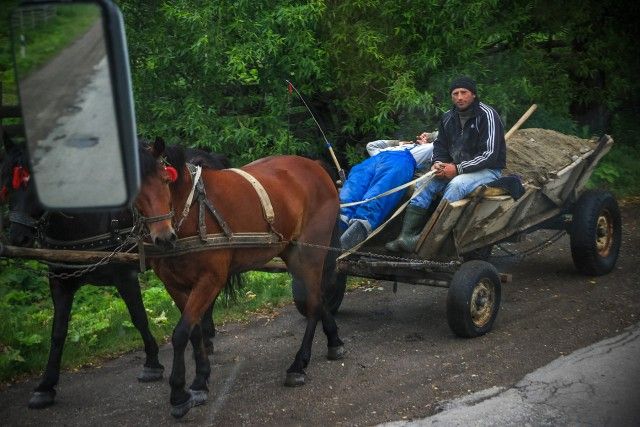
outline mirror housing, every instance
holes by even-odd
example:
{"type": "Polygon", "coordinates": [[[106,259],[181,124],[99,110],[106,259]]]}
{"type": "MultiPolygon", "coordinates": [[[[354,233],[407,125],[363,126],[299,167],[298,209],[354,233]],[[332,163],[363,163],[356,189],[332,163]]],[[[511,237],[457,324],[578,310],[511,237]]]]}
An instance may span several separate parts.
{"type": "Polygon", "coordinates": [[[122,16],[118,7],[109,0],[24,1],[12,12],[11,27],[16,77],[31,166],[30,170],[40,202],[48,209],[78,210],[119,208],[130,204],[139,189],[140,179],[135,119],[127,48],[122,16]],[[38,13],[53,13],[53,18],[46,24],[38,23],[30,28],[24,23],[38,13]],[[51,35],[67,35],[65,41],[48,53],[57,38],[51,35]]]}

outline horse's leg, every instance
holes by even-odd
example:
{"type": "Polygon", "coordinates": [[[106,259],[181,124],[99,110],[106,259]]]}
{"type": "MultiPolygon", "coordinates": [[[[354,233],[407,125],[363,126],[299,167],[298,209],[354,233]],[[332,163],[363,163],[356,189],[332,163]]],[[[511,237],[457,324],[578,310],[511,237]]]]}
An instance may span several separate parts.
{"type": "Polygon", "coordinates": [[[300,386],[305,383],[306,375],[304,368],[306,368],[311,358],[311,350],[317,322],[321,319],[322,314],[321,287],[322,263],[312,262],[305,262],[305,257],[301,257],[303,253],[298,247],[289,253],[281,254],[291,274],[305,285],[307,299],[305,305],[307,322],[305,332],[300,349],[299,349],[293,362],[287,370],[287,374],[285,382],[285,386],[300,386]]]}
{"type": "Polygon", "coordinates": [[[185,366],[184,353],[191,334],[192,325],[183,313],[172,334],[173,358],[172,369],[169,382],[171,388],[170,401],[172,407],[171,414],[177,418],[184,416],[193,405],[189,404],[191,396],[189,392],[185,390],[185,366]]]}
{"type": "Polygon", "coordinates": [[[51,345],[46,367],[40,382],[32,394],[27,407],[34,409],[39,409],[44,408],[53,404],[56,394],[55,387],[58,383],[59,379],[61,361],[64,345],[67,335],[70,316],[75,293],[79,287],[79,285],[67,281],[66,283],[55,279],[50,279],[50,292],[54,307],[54,314],[51,335],[51,345]]]}
{"type": "Polygon", "coordinates": [[[313,314],[307,310],[307,324],[301,346],[297,353],[293,362],[287,370],[285,385],[291,387],[300,386],[305,384],[306,376],[304,369],[307,367],[311,357],[311,350],[316,327],[319,319],[318,310],[314,310],[313,314]]]}
{"type": "Polygon", "coordinates": [[[330,360],[340,360],[345,354],[344,344],[340,338],[339,338],[337,325],[333,316],[327,307],[323,305],[322,308],[322,320],[323,330],[327,338],[327,343],[328,349],[327,358],[330,360]]]}
{"type": "Polygon", "coordinates": [[[211,368],[209,363],[206,349],[203,343],[203,336],[201,324],[196,324],[192,330],[190,339],[193,349],[193,354],[195,362],[196,374],[194,379],[189,389],[189,391],[195,401],[194,406],[204,404],[207,398],[208,390],[208,381],[210,376],[211,368]]]}
{"type": "Polygon", "coordinates": [[[133,323],[143,339],[146,358],[142,371],[137,378],[140,382],[149,382],[162,380],[164,367],[160,362],[158,358],[159,348],[149,328],[148,318],[144,307],[139,284],[136,276],[132,276],[124,279],[116,286],[119,293],[126,305],[133,323]]]}
{"type": "Polygon", "coordinates": [[[215,337],[215,325],[213,319],[213,313],[214,303],[212,303],[205,312],[202,319],[201,324],[202,332],[204,343],[205,349],[208,354],[213,354],[214,348],[213,340],[215,337]]]}
{"type": "Polygon", "coordinates": [[[221,286],[210,286],[211,279],[201,276],[199,282],[191,291],[185,299],[186,294],[178,292],[174,289],[167,287],[177,305],[181,309],[182,315],[172,335],[173,355],[173,364],[170,379],[171,393],[170,398],[172,417],[181,418],[194,406],[203,403],[202,393],[193,394],[185,389],[185,364],[184,355],[187,345],[195,329],[197,341],[195,345],[194,352],[198,353],[196,366],[197,376],[194,382],[196,387],[200,387],[201,383],[206,386],[210,370],[209,360],[206,356],[202,342],[202,334],[199,325],[203,314],[211,303],[212,304],[220,290],[221,286]]]}

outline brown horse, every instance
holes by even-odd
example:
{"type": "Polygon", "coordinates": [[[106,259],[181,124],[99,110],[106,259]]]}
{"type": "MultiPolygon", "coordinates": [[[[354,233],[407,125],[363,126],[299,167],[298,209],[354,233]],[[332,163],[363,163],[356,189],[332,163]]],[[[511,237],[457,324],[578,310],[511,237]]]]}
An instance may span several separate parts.
{"type": "Polygon", "coordinates": [[[200,176],[206,195],[200,203],[202,213],[195,202],[186,213],[185,206],[198,183],[184,161],[184,156],[177,147],[165,148],[163,143],[156,141],[151,150],[140,149],[142,187],[134,205],[145,218],[153,244],[168,248],[169,254],[150,258],[149,262],[183,314],[172,335],[174,353],[172,371],[170,376],[172,416],[182,417],[194,406],[206,401],[210,365],[202,346],[202,336],[199,323],[206,308],[214,302],[230,275],[262,266],[276,256],[280,256],[295,280],[304,283],[306,294],[305,312],[307,324],[301,346],[287,372],[285,386],[304,385],[306,375],[304,369],[310,361],[312,343],[317,323],[321,319],[328,342],[328,359],[340,359],[345,352],[334,318],[323,302],[323,290],[323,267],[329,244],[338,240],[334,230],[339,207],[337,191],[330,177],[318,162],[297,156],[277,156],[258,160],[241,168],[251,176],[244,176],[232,170],[221,171],[203,169],[200,176]],[[189,390],[185,390],[184,352],[189,339],[193,345],[196,365],[196,376],[189,390]],[[196,248],[203,240],[202,230],[206,227],[206,235],[228,243],[212,248],[196,248]],[[258,194],[261,185],[271,203],[262,201],[258,194]],[[188,247],[185,255],[183,242],[201,242],[188,247]],[[261,236],[263,240],[251,244],[252,236],[261,236]],[[258,181],[257,185],[250,182],[252,176],[258,181]],[[175,168],[177,175],[167,164],[175,168]]]}

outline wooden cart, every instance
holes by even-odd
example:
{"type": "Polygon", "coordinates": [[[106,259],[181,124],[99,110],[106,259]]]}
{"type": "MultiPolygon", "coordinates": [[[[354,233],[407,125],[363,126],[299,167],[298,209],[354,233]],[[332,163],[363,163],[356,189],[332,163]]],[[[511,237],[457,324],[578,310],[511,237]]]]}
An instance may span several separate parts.
{"type": "MultiPolygon", "coordinates": [[[[516,201],[509,195],[492,195],[493,189],[482,186],[468,198],[452,203],[441,201],[423,229],[414,254],[399,256],[385,251],[384,243],[397,237],[401,223],[401,216],[395,219],[373,238],[367,241],[355,252],[338,259],[337,270],[343,274],[375,279],[416,284],[448,287],[447,316],[450,327],[460,337],[474,337],[482,335],[491,329],[499,309],[501,297],[501,285],[508,277],[499,274],[495,267],[487,261],[495,244],[521,239],[523,235],[541,229],[565,230],[569,233],[574,264],[580,272],[589,275],[599,275],[609,273],[616,263],[621,241],[621,219],[616,199],[610,192],[598,190],[585,190],[585,185],[598,162],[611,148],[613,140],[605,134],[598,142],[597,146],[557,172],[542,187],[525,183],[525,193],[516,201]]],[[[330,295],[334,305],[340,298],[330,295]]]]}

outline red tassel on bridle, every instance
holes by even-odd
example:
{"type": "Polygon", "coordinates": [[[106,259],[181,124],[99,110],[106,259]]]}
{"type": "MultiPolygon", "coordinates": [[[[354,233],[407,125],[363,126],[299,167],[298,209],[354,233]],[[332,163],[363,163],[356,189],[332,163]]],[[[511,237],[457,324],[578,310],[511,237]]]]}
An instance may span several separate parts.
{"type": "Polygon", "coordinates": [[[173,183],[174,182],[176,181],[178,177],[178,173],[176,169],[172,166],[165,166],[165,170],[168,176],[169,181],[173,183]]]}
{"type": "Polygon", "coordinates": [[[26,187],[30,178],[30,175],[27,169],[22,166],[15,166],[13,170],[12,189],[17,190],[22,185],[26,187]]]}

